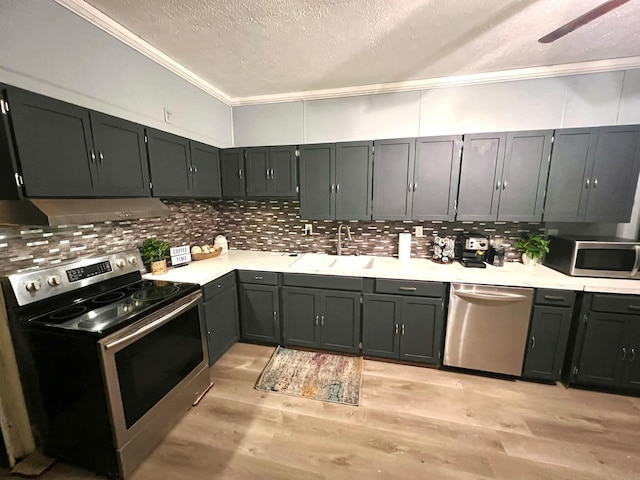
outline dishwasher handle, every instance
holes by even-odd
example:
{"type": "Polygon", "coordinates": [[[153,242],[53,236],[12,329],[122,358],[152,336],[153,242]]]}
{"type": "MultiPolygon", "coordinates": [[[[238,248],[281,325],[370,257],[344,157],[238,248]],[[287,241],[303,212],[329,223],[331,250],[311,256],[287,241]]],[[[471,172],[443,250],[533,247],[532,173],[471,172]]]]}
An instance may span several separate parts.
{"type": "Polygon", "coordinates": [[[462,298],[472,300],[480,300],[500,302],[518,302],[523,300],[527,300],[527,296],[518,294],[506,293],[487,293],[473,292],[457,291],[453,294],[462,298]]]}

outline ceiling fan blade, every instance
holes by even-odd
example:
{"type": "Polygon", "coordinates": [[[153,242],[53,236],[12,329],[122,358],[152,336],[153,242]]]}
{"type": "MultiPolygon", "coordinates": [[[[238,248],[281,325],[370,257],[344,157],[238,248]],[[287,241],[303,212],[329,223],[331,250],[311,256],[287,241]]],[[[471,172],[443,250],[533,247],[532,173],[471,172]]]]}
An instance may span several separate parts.
{"type": "Polygon", "coordinates": [[[544,44],[551,43],[585,25],[605,14],[617,8],[630,1],[631,0],[610,0],[576,18],[570,22],[562,26],[539,39],[538,42],[544,44]]]}

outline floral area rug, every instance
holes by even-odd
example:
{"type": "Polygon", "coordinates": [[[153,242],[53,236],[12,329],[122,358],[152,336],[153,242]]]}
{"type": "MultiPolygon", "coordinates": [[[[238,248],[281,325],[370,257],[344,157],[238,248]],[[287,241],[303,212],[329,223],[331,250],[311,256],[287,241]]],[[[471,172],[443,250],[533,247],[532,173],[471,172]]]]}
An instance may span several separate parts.
{"type": "Polygon", "coordinates": [[[276,350],[259,379],[255,388],[262,391],[277,393],[351,405],[358,405],[359,401],[362,379],[363,361],[362,357],[357,357],[325,353],[300,351],[278,346],[276,350]]]}

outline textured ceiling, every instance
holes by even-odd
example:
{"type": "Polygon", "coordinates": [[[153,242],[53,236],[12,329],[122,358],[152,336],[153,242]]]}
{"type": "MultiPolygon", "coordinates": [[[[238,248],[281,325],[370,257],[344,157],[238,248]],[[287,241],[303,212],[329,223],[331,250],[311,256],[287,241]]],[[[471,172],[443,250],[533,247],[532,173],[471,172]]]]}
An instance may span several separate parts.
{"type": "Polygon", "coordinates": [[[640,0],[634,0],[552,44],[537,44],[538,38],[603,2],[603,0],[227,0],[87,0],[87,2],[233,98],[425,79],[640,55],[640,0]]]}

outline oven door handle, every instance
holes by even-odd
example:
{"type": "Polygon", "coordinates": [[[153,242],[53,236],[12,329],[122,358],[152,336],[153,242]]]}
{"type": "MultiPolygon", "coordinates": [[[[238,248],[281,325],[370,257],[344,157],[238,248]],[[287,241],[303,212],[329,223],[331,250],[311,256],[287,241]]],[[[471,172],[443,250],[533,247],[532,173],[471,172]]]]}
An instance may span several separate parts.
{"type": "Polygon", "coordinates": [[[640,245],[636,245],[634,246],[635,254],[635,261],[632,269],[630,275],[632,277],[636,276],[640,267],[640,245]]]}
{"type": "Polygon", "coordinates": [[[183,312],[191,307],[199,301],[202,293],[198,292],[190,301],[163,315],[159,318],[143,326],[129,334],[110,343],[104,345],[104,350],[110,350],[123,344],[132,342],[139,337],[143,336],[148,332],[155,329],[172,320],[183,312]]]}

